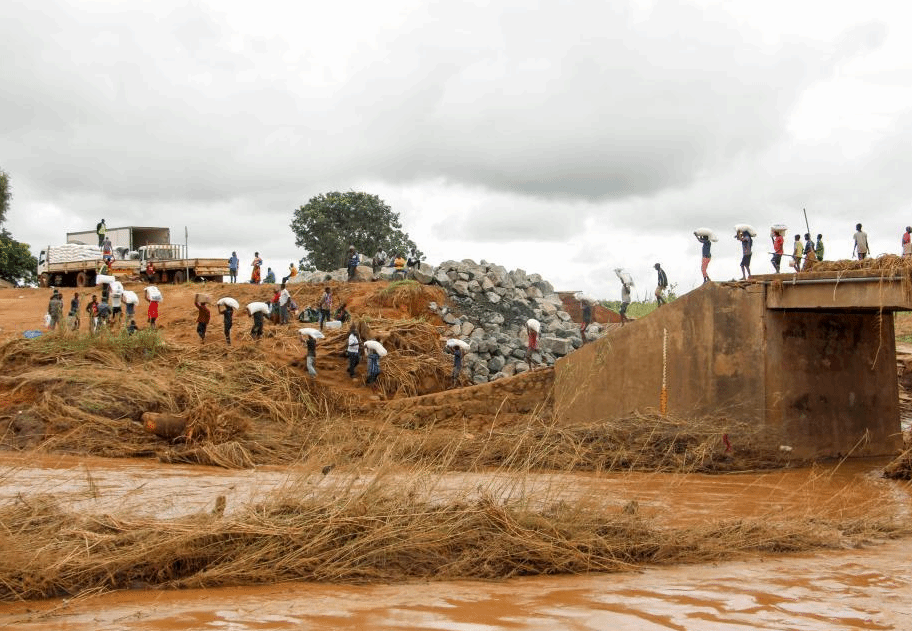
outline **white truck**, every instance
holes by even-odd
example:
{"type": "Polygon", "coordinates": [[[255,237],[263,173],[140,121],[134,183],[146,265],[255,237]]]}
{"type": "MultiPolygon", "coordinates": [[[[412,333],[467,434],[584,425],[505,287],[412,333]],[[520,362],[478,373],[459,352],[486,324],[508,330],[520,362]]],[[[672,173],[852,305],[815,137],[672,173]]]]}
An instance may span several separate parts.
{"type": "MultiPolygon", "coordinates": [[[[168,228],[127,227],[109,229],[107,235],[111,238],[114,251],[114,259],[108,266],[109,274],[154,283],[174,282],[181,283],[190,280],[222,281],[222,277],[229,274],[227,259],[187,258],[185,246],[166,242],[171,233],[168,228]],[[152,274],[148,276],[147,271],[150,261],[152,274]]],[[[39,253],[37,271],[40,286],[64,286],[87,287],[95,285],[95,278],[104,263],[95,231],[67,233],[69,243],[61,246],[48,246],[39,253]]]]}

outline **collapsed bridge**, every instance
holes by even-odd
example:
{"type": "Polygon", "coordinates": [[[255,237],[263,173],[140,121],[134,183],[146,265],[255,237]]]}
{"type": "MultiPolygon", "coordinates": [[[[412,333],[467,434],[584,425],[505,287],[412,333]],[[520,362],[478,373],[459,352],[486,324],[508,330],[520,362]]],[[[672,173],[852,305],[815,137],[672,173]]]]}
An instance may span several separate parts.
{"type": "Polygon", "coordinates": [[[885,274],[859,270],[759,276],[747,282],[707,283],[650,314],[558,360],[554,368],[553,410],[556,422],[598,421],[621,417],[637,410],[660,409],[681,417],[726,416],[767,428],[771,439],[789,445],[799,457],[890,455],[902,446],[900,427],[893,312],[912,309],[912,278],[909,270],[885,274]]]}

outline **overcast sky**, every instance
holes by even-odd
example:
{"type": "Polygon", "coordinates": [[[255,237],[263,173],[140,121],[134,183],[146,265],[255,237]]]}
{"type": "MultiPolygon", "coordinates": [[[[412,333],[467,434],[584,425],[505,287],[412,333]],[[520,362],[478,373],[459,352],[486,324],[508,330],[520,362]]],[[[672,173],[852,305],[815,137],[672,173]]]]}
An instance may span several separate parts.
{"type": "Polygon", "coordinates": [[[900,235],[912,217],[912,4],[883,0],[816,2],[733,0],[579,2],[362,0],[293,4],[283,0],[143,3],[41,0],[6,4],[0,26],[0,167],[9,173],[15,197],[5,227],[34,250],[64,242],[66,232],[90,229],[104,216],[108,225],[168,226],[181,241],[187,225],[192,255],[226,257],[235,249],[246,265],[256,249],[277,272],[302,256],[289,227],[293,211],[313,196],[331,190],[364,190],[388,202],[431,263],[471,257],[539,273],[560,289],[583,289],[600,298],[619,299],[616,266],[632,270],[641,296],[655,287],[654,262],[661,261],[680,292],[699,284],[700,247],[691,231],[706,226],[719,233],[709,274],[718,281],[740,276],[733,224],[747,222],[758,228],[753,271],[770,272],[767,233],[771,223],[787,223],[790,234],[806,232],[801,208],[807,208],[812,233],[824,233],[828,258],[850,257],[855,222],[863,222],[875,253],[900,252],[900,235]]]}

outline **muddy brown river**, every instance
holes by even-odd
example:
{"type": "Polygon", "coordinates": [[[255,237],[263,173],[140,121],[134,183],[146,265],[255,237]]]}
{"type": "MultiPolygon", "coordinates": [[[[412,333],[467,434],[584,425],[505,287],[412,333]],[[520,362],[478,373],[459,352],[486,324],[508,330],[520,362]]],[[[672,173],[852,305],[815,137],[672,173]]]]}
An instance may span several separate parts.
{"type": "MultiPolygon", "coordinates": [[[[844,629],[912,629],[912,539],[872,543],[859,549],[742,559],[709,564],[651,568],[629,573],[527,578],[493,582],[458,581],[362,586],[298,583],[254,587],[172,591],[131,591],[44,601],[0,604],[0,628],[31,630],[213,630],[340,629],[490,631],[523,629],[686,630],[806,629],[816,631],[844,629]]],[[[471,496],[484,490],[504,498],[591,499],[607,506],[636,504],[638,511],[664,524],[686,524],[722,518],[822,514],[832,518],[879,513],[910,519],[912,508],[910,485],[881,479],[882,460],[854,460],[806,469],[713,476],[673,474],[562,474],[558,475],[448,474],[416,482],[428,497],[471,496]]],[[[218,496],[226,496],[228,512],[272,493],[319,494],[368,483],[378,474],[392,482],[412,480],[407,472],[361,472],[359,476],[265,467],[252,471],[227,471],[193,466],[165,466],[152,462],[68,457],[0,454],[0,502],[7,504],[21,495],[50,494],[70,508],[99,513],[130,513],[169,518],[212,509],[218,496]]]]}

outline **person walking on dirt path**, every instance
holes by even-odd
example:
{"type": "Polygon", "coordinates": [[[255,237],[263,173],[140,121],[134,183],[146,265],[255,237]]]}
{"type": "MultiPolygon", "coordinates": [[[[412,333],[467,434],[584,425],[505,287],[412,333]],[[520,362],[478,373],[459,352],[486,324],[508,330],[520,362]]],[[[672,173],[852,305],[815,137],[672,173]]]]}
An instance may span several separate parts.
{"type": "Polygon", "coordinates": [[[771,229],[771,238],[773,246],[773,253],[771,261],[776,274],[780,273],[781,261],[784,250],[784,238],[782,233],[783,232],[771,229]]]}
{"type": "Polygon", "coordinates": [[[232,306],[225,304],[219,304],[217,307],[218,311],[223,317],[224,329],[224,333],[227,345],[231,345],[231,331],[233,324],[233,317],[234,309],[232,306]]]}
{"type": "Polygon", "coordinates": [[[102,247],[105,239],[106,233],[106,227],[105,220],[103,217],[96,227],[96,232],[98,239],[98,246],[102,247]]]}
{"type": "Polygon", "coordinates": [[[630,285],[622,280],[621,304],[619,312],[621,319],[621,325],[623,326],[630,321],[626,314],[631,301],[631,296],[630,285]]]}
{"type": "Polygon", "coordinates": [[[278,301],[279,311],[279,324],[288,324],[289,320],[289,304],[291,297],[289,292],[286,287],[285,282],[281,286],[281,290],[278,301]]]}
{"type": "Polygon", "coordinates": [[[205,303],[200,303],[195,298],[194,304],[198,311],[197,324],[196,331],[201,340],[201,344],[204,343],[205,336],[207,327],[211,317],[211,312],[205,303]]]}
{"type": "Polygon", "coordinates": [[[655,263],[654,268],[657,272],[657,286],[655,291],[655,295],[658,308],[667,303],[666,302],[665,293],[668,286],[668,281],[667,276],[660,263],[655,263]]]}
{"type": "Polygon", "coordinates": [[[252,315],[254,323],[250,333],[253,340],[257,340],[261,339],[263,335],[263,328],[265,320],[265,314],[261,311],[257,311],[252,315]]]}
{"type": "Polygon", "coordinates": [[[356,251],[354,246],[350,246],[348,251],[347,264],[347,278],[349,282],[354,281],[357,268],[360,263],[360,257],[356,251]]]}
{"type": "Polygon", "coordinates": [[[825,251],[824,244],[822,238],[822,234],[818,234],[817,237],[815,247],[815,253],[816,259],[819,263],[824,260],[824,255],[825,251]]]}
{"type": "Polygon", "coordinates": [[[79,310],[80,306],[79,293],[75,291],[72,299],[71,299],[69,312],[68,315],[68,324],[70,330],[78,330],[80,326],[79,310]]]}
{"type": "Polygon", "coordinates": [[[380,366],[380,356],[378,352],[375,348],[370,348],[367,357],[367,372],[366,385],[370,385],[376,382],[381,371],[380,366]]]}
{"type": "Polygon", "coordinates": [[[260,284],[261,278],[261,267],[264,261],[260,257],[258,252],[255,252],[254,258],[251,264],[252,266],[252,272],[250,282],[252,284],[260,284]]]}
{"type": "Polygon", "coordinates": [[[113,292],[112,291],[111,296],[112,325],[119,324],[122,316],[122,294],[113,292]]]}
{"type": "Polygon", "coordinates": [[[239,259],[237,255],[236,251],[232,251],[231,257],[228,259],[230,283],[237,283],[237,276],[239,265],[239,259]]]}
{"type": "Polygon", "coordinates": [[[310,335],[305,335],[306,355],[306,366],[308,373],[311,377],[317,377],[317,372],[315,368],[316,348],[316,341],[314,337],[310,335]]]}
{"type": "Polygon", "coordinates": [[[330,287],[325,287],[324,292],[318,304],[319,312],[319,327],[322,332],[324,323],[330,319],[333,303],[333,298],[330,287]]]}
{"type": "Polygon", "coordinates": [[[705,235],[699,235],[695,230],[694,234],[697,239],[702,245],[701,273],[702,273],[704,283],[711,281],[708,275],[708,268],[711,258],[711,241],[709,237],[705,235]]]}
{"type": "Polygon", "coordinates": [[[532,371],[534,368],[534,361],[533,356],[536,351],[537,353],[538,335],[538,331],[526,322],[525,328],[527,339],[526,351],[523,359],[532,371]]]}
{"type": "Polygon", "coordinates": [[[804,236],[805,240],[804,253],[804,264],[803,271],[809,271],[814,265],[817,259],[816,256],[815,244],[808,232],[804,236]]]}
{"type": "Polygon", "coordinates": [[[85,311],[87,312],[90,333],[95,333],[97,326],[97,320],[98,304],[97,295],[92,295],[91,302],[87,304],[85,311]]]}
{"type": "Polygon", "coordinates": [[[908,257],[912,256],[912,226],[907,226],[903,234],[901,243],[902,247],[902,257],[908,257]]]}
{"type": "Polygon", "coordinates": [[[737,239],[741,242],[742,248],[742,259],[740,265],[742,273],[742,280],[746,280],[751,277],[750,266],[752,255],[752,246],[753,242],[752,237],[748,231],[738,231],[735,237],[737,239]]]}
{"type": "Polygon", "coordinates": [[[357,332],[356,326],[353,323],[350,328],[347,343],[347,347],[348,367],[347,372],[353,380],[356,376],[356,368],[359,362],[360,342],[357,332]]]}
{"type": "Polygon", "coordinates": [[[128,303],[125,303],[125,320],[133,320],[135,317],[135,304],[132,302],[128,303]]]}
{"type": "Polygon", "coordinates": [[[148,325],[149,323],[150,328],[155,329],[156,327],[156,321],[159,315],[159,307],[157,301],[149,301],[149,305],[147,311],[148,325]]]}
{"type": "Polygon", "coordinates": [[[858,260],[862,260],[867,257],[869,250],[867,234],[862,229],[862,224],[858,223],[856,226],[856,231],[853,237],[854,242],[853,251],[853,255],[857,255],[858,260]]]}
{"type": "Polygon", "coordinates": [[[789,265],[795,268],[796,272],[800,271],[803,254],[803,250],[800,241],[800,235],[796,234],[794,238],[792,261],[790,261],[789,265]]]}
{"type": "Polygon", "coordinates": [[[100,330],[109,326],[109,323],[111,311],[110,307],[104,295],[98,305],[97,329],[100,330]]]}
{"type": "Polygon", "coordinates": [[[63,306],[62,297],[58,290],[55,288],[49,301],[47,313],[50,317],[48,327],[50,330],[54,330],[61,319],[63,306]]]}

